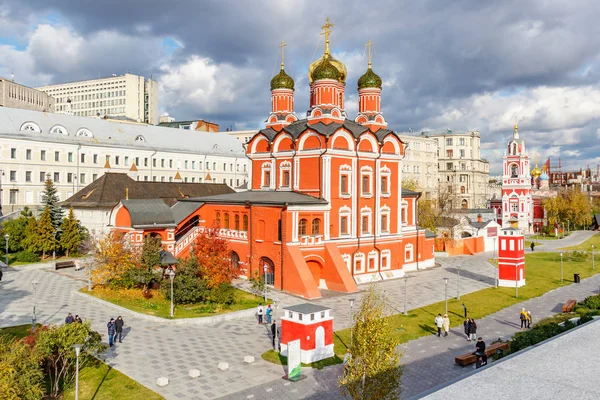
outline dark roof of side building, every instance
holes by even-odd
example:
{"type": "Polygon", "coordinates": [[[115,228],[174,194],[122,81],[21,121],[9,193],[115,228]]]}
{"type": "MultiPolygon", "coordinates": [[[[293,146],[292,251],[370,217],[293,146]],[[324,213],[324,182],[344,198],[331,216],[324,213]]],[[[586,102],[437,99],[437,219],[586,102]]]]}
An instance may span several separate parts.
{"type": "Polygon", "coordinates": [[[82,189],[60,204],[65,207],[111,208],[127,197],[131,199],[160,199],[170,206],[176,203],[178,199],[193,197],[235,193],[233,189],[225,184],[211,183],[152,182],[148,181],[137,181],[123,173],[106,173],[99,178],[82,189]]]}
{"type": "Polygon", "coordinates": [[[302,314],[309,314],[324,311],[329,310],[332,308],[319,305],[317,305],[309,303],[301,303],[303,304],[299,304],[287,307],[284,307],[284,310],[301,313],[302,314]]]}
{"type": "Polygon", "coordinates": [[[160,199],[136,199],[134,200],[122,200],[121,202],[129,213],[132,227],[170,227],[176,225],[170,207],[166,205],[164,201],[160,199]]]}
{"type": "Polygon", "coordinates": [[[176,224],[178,224],[189,216],[195,211],[201,207],[205,203],[201,202],[189,201],[182,202],[180,201],[171,207],[173,218],[176,224]]]}
{"type": "Polygon", "coordinates": [[[263,204],[282,205],[286,204],[295,205],[320,205],[329,204],[326,200],[305,194],[291,191],[265,191],[252,190],[248,191],[204,197],[198,197],[186,199],[182,199],[182,202],[190,201],[208,203],[225,203],[244,204],[247,202],[251,204],[263,204]]]}

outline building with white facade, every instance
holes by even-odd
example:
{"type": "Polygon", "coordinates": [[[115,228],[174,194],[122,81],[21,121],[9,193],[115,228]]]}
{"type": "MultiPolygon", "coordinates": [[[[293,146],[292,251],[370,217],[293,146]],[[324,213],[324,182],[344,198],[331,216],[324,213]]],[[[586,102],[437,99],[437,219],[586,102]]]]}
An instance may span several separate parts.
{"type": "Polygon", "coordinates": [[[438,163],[437,146],[434,139],[422,136],[416,136],[412,134],[401,134],[397,136],[405,143],[405,157],[403,161],[402,174],[404,180],[411,180],[417,182],[417,191],[422,192],[422,198],[429,200],[434,199],[438,189],[438,182],[439,178],[438,171],[438,163]]]}
{"type": "Polygon", "coordinates": [[[128,73],[123,75],[40,87],[37,89],[48,94],[56,99],[55,112],[79,116],[92,117],[102,116],[121,117],[127,118],[133,121],[155,125],[159,123],[158,106],[158,85],[156,81],[128,73]]]}
{"type": "Polygon", "coordinates": [[[0,77],[0,107],[7,107],[46,112],[54,112],[55,99],[46,93],[42,91],[19,84],[11,80],[0,77]]]}
{"type": "Polygon", "coordinates": [[[420,136],[434,139],[437,146],[439,180],[440,184],[439,189],[446,187],[452,198],[452,208],[485,208],[488,198],[489,162],[481,157],[480,135],[478,131],[455,132],[449,130],[442,132],[422,132],[420,136]]]}
{"type": "Polygon", "coordinates": [[[227,135],[216,133],[202,133],[201,138],[185,130],[58,114],[53,114],[0,107],[0,191],[0,199],[4,214],[19,210],[24,206],[35,206],[39,204],[45,181],[48,176],[55,182],[60,200],[65,200],[107,172],[119,172],[128,173],[140,181],[198,183],[206,182],[224,183],[233,188],[241,186],[248,180],[248,162],[240,141],[227,135]]]}

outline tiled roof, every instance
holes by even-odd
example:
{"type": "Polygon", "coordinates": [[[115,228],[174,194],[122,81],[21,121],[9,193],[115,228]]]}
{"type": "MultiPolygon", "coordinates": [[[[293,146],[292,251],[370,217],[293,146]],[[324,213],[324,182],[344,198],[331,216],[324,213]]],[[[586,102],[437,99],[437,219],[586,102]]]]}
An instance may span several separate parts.
{"type": "Polygon", "coordinates": [[[260,191],[253,190],[213,196],[184,199],[181,201],[192,201],[208,203],[225,203],[243,204],[247,202],[251,204],[273,204],[282,205],[286,204],[295,205],[329,204],[326,200],[317,198],[306,194],[290,191],[260,191]]]}
{"type": "Polygon", "coordinates": [[[159,227],[176,226],[171,209],[160,199],[136,199],[134,200],[122,200],[121,202],[128,212],[131,218],[131,223],[132,227],[150,227],[154,226],[159,227]]]}
{"type": "Polygon", "coordinates": [[[287,307],[284,307],[284,310],[295,312],[302,314],[310,314],[328,310],[332,308],[319,305],[308,303],[303,303],[287,307]]]}
{"type": "MultiPolygon", "coordinates": [[[[346,118],[343,123],[337,123],[333,122],[329,124],[324,124],[320,122],[313,124],[309,124],[307,119],[303,119],[294,122],[282,129],[294,138],[297,138],[308,129],[314,130],[318,133],[328,137],[336,132],[342,127],[349,132],[356,138],[365,132],[370,129],[346,118]]],[[[375,134],[380,142],[388,135],[392,134],[397,136],[395,132],[387,129],[379,129],[375,134]]],[[[264,134],[271,142],[278,133],[270,128],[262,129],[259,133],[264,134]]]]}

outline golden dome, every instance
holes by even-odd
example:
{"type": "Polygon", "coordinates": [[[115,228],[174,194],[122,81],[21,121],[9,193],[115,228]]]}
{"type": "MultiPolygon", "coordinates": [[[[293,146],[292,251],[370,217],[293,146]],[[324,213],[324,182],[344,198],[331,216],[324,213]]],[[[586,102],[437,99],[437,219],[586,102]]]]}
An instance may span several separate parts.
{"type": "Polygon", "coordinates": [[[536,164],[535,168],[531,171],[531,175],[535,178],[539,177],[542,173],[542,169],[541,171],[536,164]]]}
{"type": "Polygon", "coordinates": [[[339,80],[341,83],[345,83],[347,75],[347,70],[345,64],[331,56],[329,46],[330,42],[329,40],[330,28],[335,25],[331,23],[327,17],[325,25],[322,26],[323,32],[322,34],[325,36],[325,47],[323,55],[309,66],[308,75],[310,85],[313,83],[313,71],[327,59],[340,73],[339,80]]]}

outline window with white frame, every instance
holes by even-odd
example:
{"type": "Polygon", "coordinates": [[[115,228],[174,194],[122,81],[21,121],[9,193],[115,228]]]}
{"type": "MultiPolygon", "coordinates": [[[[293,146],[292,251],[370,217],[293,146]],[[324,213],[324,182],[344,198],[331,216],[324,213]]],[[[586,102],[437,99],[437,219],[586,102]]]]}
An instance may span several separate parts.
{"type": "Polygon", "coordinates": [[[380,270],[387,270],[391,269],[391,251],[389,250],[382,250],[381,253],[380,270]]]}
{"type": "Polygon", "coordinates": [[[407,202],[403,200],[401,203],[401,217],[402,225],[407,225],[408,223],[408,204],[407,202]]]}
{"type": "Polygon", "coordinates": [[[269,188],[271,183],[271,163],[267,162],[262,164],[262,169],[261,186],[264,188],[269,188]]]}
{"type": "Polygon", "coordinates": [[[391,171],[386,167],[387,168],[382,168],[380,172],[380,191],[383,196],[389,196],[390,194],[390,179],[391,171]]]}
{"type": "Polygon", "coordinates": [[[364,273],[365,271],[365,257],[364,253],[360,252],[362,253],[356,253],[354,257],[354,273],[357,274],[364,273]]]}
{"type": "Polygon", "coordinates": [[[377,271],[378,265],[377,258],[377,253],[376,251],[372,251],[368,253],[367,262],[367,272],[373,272],[377,271]]]}
{"type": "Polygon", "coordinates": [[[340,197],[350,197],[351,177],[351,167],[348,165],[342,165],[339,172],[340,174],[340,183],[339,187],[341,192],[339,193],[340,197]]]}
{"type": "Polygon", "coordinates": [[[285,161],[280,164],[280,187],[283,188],[289,188],[290,186],[290,176],[291,164],[289,161],[285,161]]]}
{"type": "Polygon", "coordinates": [[[339,211],[340,218],[339,225],[339,231],[340,236],[343,235],[349,235],[350,233],[350,225],[351,209],[348,207],[342,207],[339,211]]]}
{"type": "Polygon", "coordinates": [[[405,250],[405,262],[413,262],[414,260],[414,252],[413,245],[411,244],[406,244],[405,247],[404,252],[405,250]]]}
{"type": "Polygon", "coordinates": [[[372,175],[373,173],[371,168],[369,167],[365,167],[361,168],[361,193],[363,197],[368,197],[372,196],[372,175]]]}
{"type": "Polygon", "coordinates": [[[383,233],[389,233],[390,231],[390,208],[387,206],[383,206],[380,211],[380,231],[383,233]]]}
{"type": "Polygon", "coordinates": [[[370,208],[366,207],[365,207],[361,209],[361,232],[363,235],[367,235],[372,233],[371,227],[372,223],[371,221],[372,217],[372,212],[370,208]]]}

